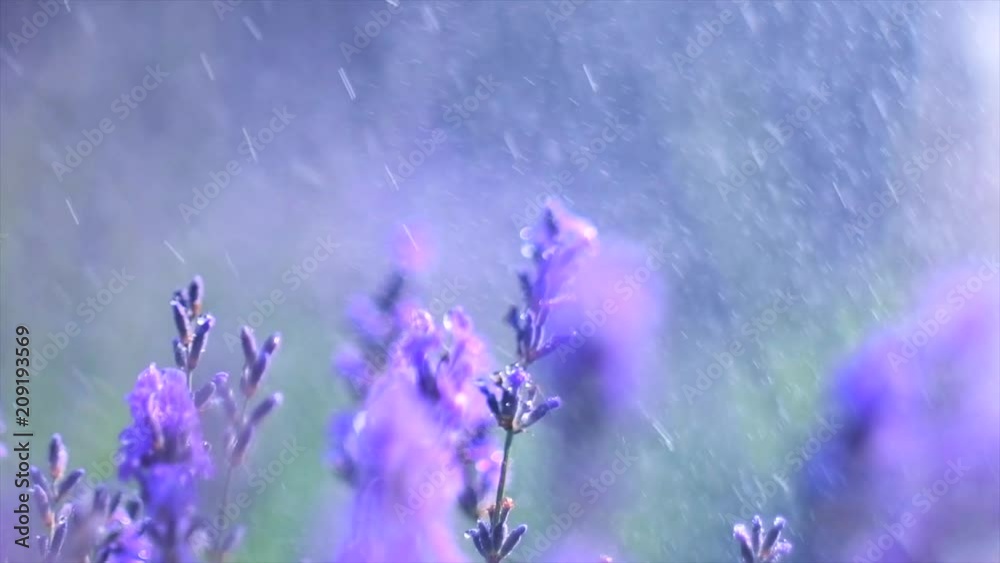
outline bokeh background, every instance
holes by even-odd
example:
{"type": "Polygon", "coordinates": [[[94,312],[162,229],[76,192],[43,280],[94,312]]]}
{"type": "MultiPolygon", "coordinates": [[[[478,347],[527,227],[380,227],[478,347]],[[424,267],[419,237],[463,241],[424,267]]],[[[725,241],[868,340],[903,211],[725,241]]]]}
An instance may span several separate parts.
{"type": "MultiPolygon", "coordinates": [[[[60,431],[71,451],[71,465],[104,477],[129,413],[122,399],[146,364],[171,364],[169,295],[197,273],[206,279],[208,309],[219,318],[200,375],[239,369],[240,355],[227,341],[255,310],[263,320],[257,333],[281,330],[285,341],[268,383],[286,394],[285,408],[265,428],[247,468],[266,467],[293,437],[304,449],[241,515],[251,530],[239,561],[328,561],[346,532],[351,489],[334,478],[325,462],[327,421],[350,401],[331,369],[331,354],[350,337],[344,311],[352,295],[374,291],[391,268],[393,247],[408,230],[428,249],[429,265],[418,283],[423,300],[449,299],[448,286],[462,285],[454,299],[473,316],[499,362],[509,358],[511,338],[501,316],[519,296],[514,271],[523,263],[518,232],[541,196],[555,194],[607,236],[651,249],[666,241],[667,267],[658,272],[665,294],[653,355],[640,369],[649,389],[633,406],[642,417],[593,450],[609,459],[624,444],[641,460],[622,477],[630,498],[607,515],[610,554],[635,561],[731,561],[731,519],[744,508],[789,517],[793,543],[811,526],[794,482],[761,496],[762,485],[812,436],[834,368],[874,330],[907,314],[930,279],[952,268],[994,260],[1000,250],[998,3],[992,2],[413,2],[8,1],[3,1],[0,76],[0,302],[4,421],[11,433],[13,327],[27,324],[35,351],[52,341],[59,349],[32,381],[33,457],[41,462],[46,436],[60,431]],[[707,391],[691,399],[699,377],[735,341],[745,348],[707,391]],[[108,130],[78,163],[66,154],[103,122],[108,130]],[[337,248],[310,273],[297,273],[323,239],[337,248]],[[232,160],[240,166],[222,190],[204,189],[232,160]],[[771,314],[781,292],[795,296],[785,311],[771,314]],[[105,291],[118,273],[128,282],[118,293],[105,291]],[[265,302],[276,289],[288,298],[272,308],[265,302]],[[599,143],[609,122],[622,134],[599,143]],[[81,327],[78,336],[61,336],[70,321],[81,327]],[[246,137],[260,139],[251,155],[246,137]]],[[[518,444],[514,484],[523,521],[542,530],[567,501],[551,496],[549,471],[573,470],[547,455],[555,434],[543,428],[518,444]]],[[[26,557],[11,547],[12,464],[2,459],[0,555],[13,562],[26,557]]],[[[987,534],[976,556],[997,555],[997,539],[987,534]]],[[[246,473],[235,487],[251,491],[246,473]]]]}

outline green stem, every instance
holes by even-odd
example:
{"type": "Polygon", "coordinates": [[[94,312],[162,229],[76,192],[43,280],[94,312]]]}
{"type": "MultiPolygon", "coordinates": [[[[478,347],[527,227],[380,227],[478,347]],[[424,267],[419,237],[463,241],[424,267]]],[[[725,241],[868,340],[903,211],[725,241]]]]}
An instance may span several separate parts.
{"type": "Polygon", "coordinates": [[[497,524],[500,515],[500,511],[504,497],[505,482],[509,464],[510,453],[512,445],[514,434],[513,430],[507,430],[505,439],[504,452],[499,479],[495,505],[491,518],[491,528],[497,524]]]}
{"type": "MultiPolygon", "coordinates": [[[[219,508],[219,514],[224,515],[228,503],[231,480],[234,468],[231,457],[228,464],[224,482],[222,498],[219,508]]],[[[244,425],[245,416],[249,402],[249,398],[244,396],[244,401],[239,418],[240,426],[244,425]]],[[[223,562],[224,554],[221,549],[221,542],[225,539],[221,534],[217,539],[217,545],[215,546],[217,553],[219,562],[223,562]]]]}

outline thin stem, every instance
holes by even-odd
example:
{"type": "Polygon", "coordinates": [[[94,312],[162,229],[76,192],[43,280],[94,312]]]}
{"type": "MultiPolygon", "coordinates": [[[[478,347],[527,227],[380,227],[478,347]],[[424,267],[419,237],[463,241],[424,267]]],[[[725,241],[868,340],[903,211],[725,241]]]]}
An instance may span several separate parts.
{"type": "MultiPolygon", "coordinates": [[[[185,364],[184,368],[187,378],[187,386],[190,394],[194,395],[193,382],[193,371],[190,366],[190,358],[193,348],[193,337],[190,332],[190,327],[188,330],[188,334],[185,338],[184,346],[185,350],[185,364]]],[[[188,327],[196,326],[197,322],[197,314],[192,312],[188,320],[188,327]]]]}
{"type": "MultiPolygon", "coordinates": [[[[219,514],[224,516],[229,499],[230,486],[234,467],[231,457],[228,463],[224,482],[222,498],[219,508],[219,514]]],[[[249,398],[245,396],[239,418],[240,426],[244,423],[245,417],[249,402],[249,398]]],[[[218,539],[219,543],[216,547],[219,563],[223,561],[223,554],[221,550],[221,543],[225,537],[221,536],[218,539]]],[[[243,430],[241,428],[237,430],[243,430]]]]}
{"type": "Polygon", "coordinates": [[[509,464],[509,460],[514,434],[512,430],[507,430],[505,439],[504,452],[498,486],[495,505],[491,518],[491,528],[497,524],[499,520],[500,512],[504,494],[505,482],[509,464]]]}

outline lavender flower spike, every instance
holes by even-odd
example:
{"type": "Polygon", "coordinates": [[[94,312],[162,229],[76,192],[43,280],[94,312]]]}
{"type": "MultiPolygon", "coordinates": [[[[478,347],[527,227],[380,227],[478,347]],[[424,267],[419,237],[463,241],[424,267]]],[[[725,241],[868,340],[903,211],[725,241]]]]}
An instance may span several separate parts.
{"type": "Polygon", "coordinates": [[[169,368],[161,371],[153,364],[140,374],[133,390],[127,397],[133,421],[120,435],[121,446],[120,450],[119,479],[126,480],[136,475],[141,469],[161,463],[183,464],[195,475],[206,477],[212,473],[211,461],[203,440],[198,413],[187,385],[185,372],[169,368]]]}
{"type": "Polygon", "coordinates": [[[752,521],[752,526],[749,531],[744,524],[737,524],[734,528],[734,538],[740,546],[741,563],[777,563],[792,550],[792,545],[784,539],[779,539],[786,523],[782,517],[775,518],[773,526],[764,534],[762,522],[759,516],[755,516],[752,521]]]}

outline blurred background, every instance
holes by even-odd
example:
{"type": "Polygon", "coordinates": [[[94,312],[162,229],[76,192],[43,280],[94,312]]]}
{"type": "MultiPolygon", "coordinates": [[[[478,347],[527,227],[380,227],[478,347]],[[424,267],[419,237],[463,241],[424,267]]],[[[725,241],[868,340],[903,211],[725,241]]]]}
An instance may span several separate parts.
{"type": "MultiPolygon", "coordinates": [[[[754,514],[786,516],[797,560],[856,560],[850,553],[815,555],[810,537],[856,516],[875,541],[894,516],[856,505],[834,526],[825,521],[804,468],[825,459],[838,437],[807,448],[835,403],[840,368],[877,333],[918,316],[928,290],[951,272],[972,271],[986,287],[995,287],[1000,223],[1000,5],[995,2],[607,2],[591,0],[474,2],[3,1],[0,73],[0,299],[3,412],[8,450],[13,417],[13,329],[28,325],[35,354],[54,344],[31,384],[33,459],[42,462],[46,436],[60,431],[70,450],[70,465],[112,480],[109,462],[129,416],[123,398],[148,363],[172,364],[169,295],[199,273],[206,281],[206,306],[218,319],[199,376],[241,368],[236,334],[241,324],[285,335],[267,387],[285,392],[285,406],[265,428],[235,488],[253,492],[250,472],[269,466],[293,438],[302,448],[239,516],[251,529],[238,561],[329,561],[346,533],[352,489],[332,476],[325,459],[328,418],[351,401],[331,370],[331,356],[351,336],[344,312],[352,296],[374,292],[389,273],[400,236],[425,250],[427,265],[417,282],[421,300],[465,307],[499,363],[511,359],[512,338],[501,317],[520,298],[514,271],[524,264],[518,232],[538,219],[538,203],[551,196],[596,225],[602,239],[628,242],[639,257],[661,252],[655,319],[644,320],[647,355],[635,369],[643,390],[627,399],[633,418],[591,443],[596,478],[625,447],[639,459],[617,478],[621,489],[599,519],[607,534],[588,562],[605,553],[625,561],[733,561],[732,524],[754,514]]],[[[514,482],[519,517],[539,535],[572,500],[550,486],[571,463],[550,455],[559,433],[542,426],[517,446],[514,482]]],[[[947,392],[980,398],[980,411],[953,400],[926,427],[946,427],[987,455],[999,450],[997,432],[968,436],[969,417],[995,425],[998,342],[986,338],[976,352],[985,355],[947,392]]],[[[996,561],[1000,551],[996,527],[983,524],[923,552],[912,537],[897,539],[918,560],[996,561]]],[[[985,465],[969,502],[930,506],[948,521],[994,522],[999,481],[996,457],[985,465]]],[[[26,560],[11,536],[12,470],[11,457],[2,460],[0,554],[9,561],[26,560]]],[[[893,502],[906,503],[931,481],[907,481],[893,502]]],[[[995,301],[973,298],[988,335],[995,301]]],[[[218,493],[209,487],[202,494],[208,510],[218,493]]]]}

